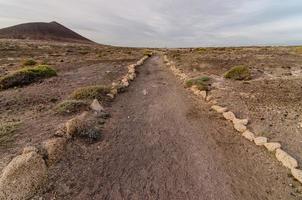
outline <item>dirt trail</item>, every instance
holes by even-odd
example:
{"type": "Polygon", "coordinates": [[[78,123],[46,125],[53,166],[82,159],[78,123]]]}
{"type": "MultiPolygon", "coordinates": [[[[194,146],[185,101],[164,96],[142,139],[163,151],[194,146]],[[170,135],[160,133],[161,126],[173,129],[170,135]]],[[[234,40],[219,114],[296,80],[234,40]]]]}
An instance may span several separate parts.
{"type": "Polygon", "coordinates": [[[68,153],[63,161],[52,170],[50,184],[43,196],[47,199],[53,198],[60,199],[111,199],[115,200],[124,199],[171,199],[226,200],[273,199],[297,199],[294,187],[288,186],[293,182],[287,176],[287,171],[270,155],[262,149],[256,147],[243,139],[233,130],[229,124],[216,114],[210,112],[207,106],[199,105],[191,94],[185,90],[170,72],[164,66],[161,59],[155,56],[139,69],[140,73],[127,92],[118,97],[110,110],[112,117],[107,124],[102,141],[91,145],[86,145],[80,141],[76,141],[68,146],[68,153]],[[148,94],[143,94],[144,89],[148,94]]]}

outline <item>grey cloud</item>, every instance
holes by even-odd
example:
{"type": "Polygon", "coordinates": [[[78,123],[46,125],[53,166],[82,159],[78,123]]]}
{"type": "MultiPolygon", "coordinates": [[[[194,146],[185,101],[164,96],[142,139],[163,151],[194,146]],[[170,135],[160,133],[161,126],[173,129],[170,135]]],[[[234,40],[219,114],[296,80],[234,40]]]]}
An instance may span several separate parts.
{"type": "Polygon", "coordinates": [[[302,35],[297,34],[302,28],[302,23],[296,23],[297,19],[302,19],[302,2],[298,0],[210,0],[163,0],[159,1],[147,0],[113,0],[109,1],[101,0],[54,0],[50,1],[32,0],[9,0],[0,0],[0,27],[6,26],[28,21],[51,21],[55,20],[100,43],[127,46],[185,47],[188,46],[215,46],[219,45],[226,46],[236,45],[271,44],[285,44],[302,43],[302,35]]]}

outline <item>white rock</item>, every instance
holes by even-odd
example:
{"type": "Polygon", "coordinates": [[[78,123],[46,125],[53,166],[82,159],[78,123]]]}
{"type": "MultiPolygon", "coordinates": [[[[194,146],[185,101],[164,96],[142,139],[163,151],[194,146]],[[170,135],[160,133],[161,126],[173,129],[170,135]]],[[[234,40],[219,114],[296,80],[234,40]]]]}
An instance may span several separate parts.
{"type": "Polygon", "coordinates": [[[292,167],[291,172],[294,178],[300,182],[301,184],[302,182],[302,170],[297,169],[293,168],[292,167]]]}
{"type": "Polygon", "coordinates": [[[234,123],[234,127],[238,132],[242,133],[246,131],[247,129],[248,128],[244,125],[240,123],[234,123]]]}
{"type": "Polygon", "coordinates": [[[298,167],[298,163],[296,159],[295,159],[286,152],[281,149],[277,149],[276,152],[275,157],[276,155],[277,160],[278,160],[286,167],[290,169],[296,168],[298,167]]]}
{"type": "Polygon", "coordinates": [[[143,90],[143,95],[145,95],[145,97],[148,93],[146,89],[143,90]]]}
{"type": "Polygon", "coordinates": [[[219,113],[222,113],[227,111],[227,108],[226,107],[222,107],[217,105],[214,105],[210,108],[213,110],[214,110],[219,113]]]}
{"type": "Polygon", "coordinates": [[[276,142],[271,142],[273,143],[267,143],[263,145],[267,148],[268,151],[272,152],[276,150],[277,149],[281,148],[281,144],[276,142]]]}
{"type": "Polygon", "coordinates": [[[267,143],[268,139],[265,137],[258,137],[254,139],[255,144],[258,146],[262,146],[267,143]]]}
{"type": "Polygon", "coordinates": [[[206,100],[207,94],[207,92],[205,91],[200,91],[200,94],[199,95],[205,100],[206,100]]]}
{"type": "Polygon", "coordinates": [[[102,105],[101,105],[97,99],[94,99],[91,105],[90,104],[90,108],[94,111],[100,112],[105,110],[102,105]]]}
{"type": "Polygon", "coordinates": [[[255,137],[254,133],[250,132],[252,131],[247,130],[241,135],[244,137],[248,140],[250,141],[254,141],[255,137]]]}
{"type": "Polygon", "coordinates": [[[248,119],[240,119],[234,118],[233,121],[233,123],[240,123],[246,126],[248,123],[248,119]]]}
{"type": "Polygon", "coordinates": [[[236,117],[234,113],[230,111],[226,112],[224,112],[223,115],[223,117],[227,120],[233,121],[236,117]]]}

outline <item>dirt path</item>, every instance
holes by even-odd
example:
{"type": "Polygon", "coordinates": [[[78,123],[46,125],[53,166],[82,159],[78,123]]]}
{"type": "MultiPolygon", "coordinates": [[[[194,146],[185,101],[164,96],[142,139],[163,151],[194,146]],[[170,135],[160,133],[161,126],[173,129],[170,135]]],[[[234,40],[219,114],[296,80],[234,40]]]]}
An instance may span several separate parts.
{"type": "Polygon", "coordinates": [[[118,97],[110,110],[112,117],[107,124],[102,141],[92,145],[86,145],[80,141],[76,141],[68,147],[68,153],[63,161],[51,171],[51,183],[43,195],[47,200],[52,198],[61,199],[111,199],[115,200],[124,199],[171,199],[226,200],[273,199],[297,199],[294,187],[288,186],[293,182],[287,176],[287,171],[270,155],[260,148],[256,148],[236,134],[230,125],[215,114],[209,111],[208,107],[196,104],[195,97],[191,96],[165,67],[159,57],[153,57],[142,66],[138,77],[132,84],[127,92],[118,97]],[[143,90],[147,90],[147,95],[143,95],[143,90]]]}

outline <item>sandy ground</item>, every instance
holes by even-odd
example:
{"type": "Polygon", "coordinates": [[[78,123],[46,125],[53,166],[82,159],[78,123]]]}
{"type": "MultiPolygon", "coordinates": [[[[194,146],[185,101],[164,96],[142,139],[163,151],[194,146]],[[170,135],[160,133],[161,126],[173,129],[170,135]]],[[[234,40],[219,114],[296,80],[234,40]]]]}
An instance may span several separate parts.
{"type": "Polygon", "coordinates": [[[155,56],[140,68],[138,77],[129,88],[127,92],[120,95],[109,109],[112,117],[106,125],[101,141],[93,144],[88,144],[80,140],[76,140],[68,146],[64,159],[50,171],[50,182],[44,191],[35,198],[52,199],[167,199],[241,200],[269,199],[274,200],[300,199],[299,194],[299,184],[287,176],[288,172],[278,163],[274,157],[261,148],[256,147],[241,137],[232,129],[231,125],[216,114],[210,111],[208,106],[198,103],[194,97],[189,92],[185,90],[168,69],[165,68],[160,57],[155,56]],[[148,94],[143,94],[144,89],[148,94]]]}

